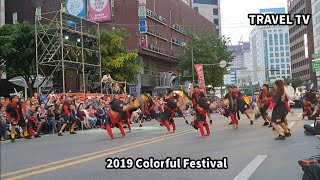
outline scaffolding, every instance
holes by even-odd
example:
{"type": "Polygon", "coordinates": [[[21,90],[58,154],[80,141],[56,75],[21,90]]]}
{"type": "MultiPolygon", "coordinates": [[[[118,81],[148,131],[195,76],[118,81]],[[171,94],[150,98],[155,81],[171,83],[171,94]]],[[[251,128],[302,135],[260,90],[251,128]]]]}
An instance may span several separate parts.
{"type": "MultiPolygon", "coordinates": [[[[36,15],[35,19],[36,53],[37,76],[42,75],[48,79],[44,82],[51,82],[51,80],[56,80],[53,76],[62,75],[61,89],[61,93],[66,94],[66,71],[71,70],[76,73],[77,78],[82,79],[78,81],[79,92],[86,93],[102,93],[101,76],[102,72],[101,67],[100,35],[99,24],[80,17],[74,16],[67,13],[61,7],[61,10],[47,13],[41,13],[36,15]],[[93,87],[97,85],[96,91],[88,89],[93,87]]],[[[51,90],[56,90],[53,86],[51,90]]]]}

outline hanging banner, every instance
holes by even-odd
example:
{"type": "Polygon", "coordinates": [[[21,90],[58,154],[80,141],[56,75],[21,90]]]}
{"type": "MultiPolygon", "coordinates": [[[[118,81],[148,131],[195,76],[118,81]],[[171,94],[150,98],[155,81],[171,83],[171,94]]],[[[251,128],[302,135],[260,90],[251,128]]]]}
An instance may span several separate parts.
{"type": "Polygon", "coordinates": [[[305,58],[309,58],[308,47],[308,39],[307,34],[304,34],[304,40],[305,54],[305,58]]]}
{"type": "Polygon", "coordinates": [[[111,0],[89,0],[88,7],[89,5],[89,20],[96,22],[109,21],[112,19],[111,8],[111,0]]]}
{"type": "Polygon", "coordinates": [[[141,35],[140,38],[140,47],[143,48],[147,48],[148,46],[147,35],[141,35]]]}
{"type": "MultiPolygon", "coordinates": [[[[86,0],[66,0],[66,12],[72,15],[80,17],[86,19],[87,17],[87,11],[86,4],[86,0]]],[[[71,26],[75,26],[77,24],[74,22],[69,21],[68,20],[67,25],[71,26]]]]}
{"type": "Polygon", "coordinates": [[[199,89],[205,89],[205,81],[204,76],[203,65],[201,64],[195,64],[194,66],[198,77],[198,81],[199,89]]]}

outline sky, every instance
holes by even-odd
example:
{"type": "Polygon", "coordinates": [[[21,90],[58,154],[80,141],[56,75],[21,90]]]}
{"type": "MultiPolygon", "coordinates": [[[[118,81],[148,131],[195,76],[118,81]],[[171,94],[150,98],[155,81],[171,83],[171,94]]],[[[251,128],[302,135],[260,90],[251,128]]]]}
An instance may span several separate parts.
{"type": "Polygon", "coordinates": [[[221,23],[221,27],[222,35],[229,37],[233,45],[237,45],[241,38],[241,36],[243,41],[249,41],[249,37],[251,30],[252,32],[253,27],[249,25],[248,13],[258,13],[259,9],[270,8],[285,7],[287,11],[287,0],[220,0],[221,23]]]}

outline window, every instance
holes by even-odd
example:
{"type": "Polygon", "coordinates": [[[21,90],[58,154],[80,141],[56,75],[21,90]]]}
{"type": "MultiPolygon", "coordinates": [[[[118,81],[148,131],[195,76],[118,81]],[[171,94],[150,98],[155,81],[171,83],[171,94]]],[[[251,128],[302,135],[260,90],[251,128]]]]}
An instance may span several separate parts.
{"type": "Polygon", "coordinates": [[[277,47],[275,47],[275,51],[279,51],[279,48],[277,47]]]}
{"type": "Polygon", "coordinates": [[[290,62],[289,58],[286,58],[286,62],[290,62]]]}
{"type": "Polygon", "coordinates": [[[285,50],[286,48],[286,51],[289,51],[289,46],[286,46],[285,50]]]}
{"type": "Polygon", "coordinates": [[[270,63],[274,63],[274,59],[270,59],[270,63]]]}
{"type": "Polygon", "coordinates": [[[273,53],[270,53],[270,57],[273,57],[273,53]]]}
{"type": "Polygon", "coordinates": [[[284,51],[284,47],[280,47],[280,51],[284,51]]]}
{"type": "Polygon", "coordinates": [[[215,25],[219,25],[219,19],[214,19],[214,23],[215,25]]]}
{"type": "Polygon", "coordinates": [[[17,12],[16,12],[12,14],[13,18],[13,24],[17,24],[18,22],[18,17],[17,12]]]}
{"type": "Polygon", "coordinates": [[[194,7],[195,12],[199,14],[199,8],[198,7],[194,7]]]}
{"type": "Polygon", "coordinates": [[[283,45],[284,43],[284,38],[282,33],[279,35],[280,39],[280,45],[283,45]]]}
{"type": "Polygon", "coordinates": [[[286,56],[290,56],[290,53],[288,52],[286,52],[286,56]]]}
{"type": "Polygon", "coordinates": [[[285,64],[281,64],[281,67],[282,69],[285,68],[285,64]]]}
{"type": "Polygon", "coordinates": [[[275,75],[275,72],[273,71],[271,71],[271,75],[275,75]]]}
{"type": "Polygon", "coordinates": [[[269,45],[273,45],[273,41],[272,34],[269,34],[269,45]]]}
{"type": "Polygon", "coordinates": [[[291,65],[287,64],[287,68],[290,68],[290,66],[291,65]]]}
{"type": "Polygon", "coordinates": [[[316,24],[320,23],[320,16],[319,14],[316,18],[315,23],[316,24]]]}
{"type": "Polygon", "coordinates": [[[279,53],[275,53],[275,57],[279,57],[279,53]]]}
{"type": "MultiPolygon", "coordinates": [[[[313,12],[319,12],[320,10],[320,2],[316,4],[315,7],[315,11],[313,12]]],[[[316,2],[315,0],[314,3],[316,2]]]]}
{"type": "Polygon", "coordinates": [[[287,74],[290,74],[291,73],[290,70],[287,70],[287,74]]]}
{"type": "Polygon", "coordinates": [[[277,45],[278,45],[278,34],[274,34],[274,44],[277,45]]]}
{"type": "Polygon", "coordinates": [[[274,51],[273,50],[273,47],[270,47],[270,52],[274,51]]]}
{"type": "Polygon", "coordinates": [[[284,79],[287,77],[283,76],[281,77],[284,79]]]}
{"type": "Polygon", "coordinates": [[[274,69],[274,64],[273,66],[272,64],[270,69],[274,69]]]}
{"type": "Polygon", "coordinates": [[[276,59],[276,63],[279,63],[279,59],[276,59]]]}
{"type": "Polygon", "coordinates": [[[218,5],[218,4],[217,0],[193,0],[193,3],[204,4],[218,5]]]}
{"type": "Polygon", "coordinates": [[[281,52],[281,57],[284,57],[284,52],[281,52]]]}
{"type": "Polygon", "coordinates": [[[285,33],[285,45],[288,45],[289,43],[289,37],[288,33],[285,33]]]}
{"type": "Polygon", "coordinates": [[[320,26],[316,28],[316,35],[320,35],[320,26]]]}
{"type": "Polygon", "coordinates": [[[213,8],[213,15],[219,15],[218,9],[213,8]]]}
{"type": "Polygon", "coordinates": [[[284,63],[285,61],[285,59],[283,58],[281,58],[281,63],[284,63]]]}
{"type": "Polygon", "coordinates": [[[278,63],[276,66],[276,69],[280,69],[280,65],[278,63]]]}

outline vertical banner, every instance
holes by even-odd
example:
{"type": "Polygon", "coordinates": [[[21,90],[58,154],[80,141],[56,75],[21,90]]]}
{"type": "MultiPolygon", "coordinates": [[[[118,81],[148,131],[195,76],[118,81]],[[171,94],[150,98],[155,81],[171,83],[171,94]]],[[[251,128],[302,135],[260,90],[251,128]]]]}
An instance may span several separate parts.
{"type": "Polygon", "coordinates": [[[305,58],[308,58],[309,57],[308,50],[308,43],[307,34],[304,34],[304,40],[305,54],[305,58]]]}
{"type": "Polygon", "coordinates": [[[198,78],[199,89],[203,89],[204,91],[205,87],[205,82],[203,69],[203,65],[201,64],[196,64],[194,65],[198,78]]]}
{"type": "Polygon", "coordinates": [[[146,6],[139,6],[138,15],[140,20],[141,19],[146,19],[146,14],[147,10],[146,6]]]}
{"type": "Polygon", "coordinates": [[[143,48],[147,48],[148,46],[147,35],[141,35],[140,38],[140,47],[143,48]]]}
{"type": "Polygon", "coordinates": [[[89,20],[96,22],[109,21],[112,19],[111,8],[111,0],[89,0],[88,7],[89,5],[89,20]]]}
{"type": "Polygon", "coordinates": [[[139,30],[140,34],[147,33],[147,21],[145,20],[140,20],[139,23],[139,30]]]}
{"type": "MultiPolygon", "coordinates": [[[[87,17],[87,11],[86,4],[86,0],[66,0],[66,12],[72,15],[80,17],[86,19],[87,17]]],[[[75,26],[76,24],[76,23],[69,21],[66,23],[70,26],[75,26]]]]}

